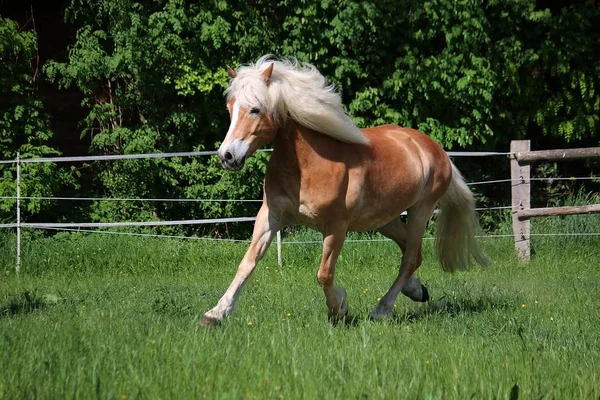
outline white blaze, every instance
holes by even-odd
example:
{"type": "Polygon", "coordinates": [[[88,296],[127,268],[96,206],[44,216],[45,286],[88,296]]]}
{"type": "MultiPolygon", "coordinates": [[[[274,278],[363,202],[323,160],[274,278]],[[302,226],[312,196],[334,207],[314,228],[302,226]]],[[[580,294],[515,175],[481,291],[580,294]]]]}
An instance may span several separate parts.
{"type": "Polygon", "coordinates": [[[219,149],[219,153],[222,157],[227,151],[233,155],[234,159],[238,159],[242,158],[246,156],[249,148],[249,144],[244,140],[240,139],[236,139],[232,141],[231,137],[236,128],[239,119],[240,107],[239,103],[235,101],[232,108],[231,119],[230,126],[223,142],[219,149]]]}
{"type": "Polygon", "coordinates": [[[230,126],[223,143],[224,144],[227,142],[232,133],[235,129],[238,120],[240,107],[238,102],[236,100],[233,105],[233,110],[232,112],[230,126]]]}

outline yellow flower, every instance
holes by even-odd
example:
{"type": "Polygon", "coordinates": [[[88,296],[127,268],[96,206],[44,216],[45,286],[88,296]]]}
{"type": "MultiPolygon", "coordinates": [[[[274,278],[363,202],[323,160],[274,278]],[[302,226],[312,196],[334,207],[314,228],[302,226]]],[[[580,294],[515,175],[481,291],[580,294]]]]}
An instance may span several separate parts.
{"type": "Polygon", "coordinates": [[[126,400],[128,398],[127,394],[121,394],[121,398],[122,400],[126,400]]]}
{"type": "Polygon", "coordinates": [[[377,297],[377,301],[380,301],[382,299],[379,297],[377,297]]]}
{"type": "Polygon", "coordinates": [[[428,365],[430,362],[427,358],[425,361],[425,365],[426,363],[428,365]]]}
{"type": "Polygon", "coordinates": [[[286,315],[288,316],[286,317],[291,317],[292,314],[288,312],[286,315]]]}
{"type": "Polygon", "coordinates": [[[156,340],[153,339],[151,342],[153,345],[156,344],[156,340]]]}
{"type": "Polygon", "coordinates": [[[535,300],[535,304],[539,304],[538,300],[535,300]]]}
{"type": "Polygon", "coordinates": [[[266,270],[269,270],[269,266],[266,266],[266,270]]]}
{"type": "Polygon", "coordinates": [[[366,294],[368,291],[369,290],[365,288],[363,291],[363,294],[366,294]]]}
{"type": "Polygon", "coordinates": [[[521,308],[526,308],[526,304],[523,303],[521,306],[521,308]]]}
{"type": "Polygon", "coordinates": [[[252,321],[248,321],[248,323],[247,323],[250,328],[253,324],[252,321]]]}
{"type": "Polygon", "coordinates": [[[552,317],[550,317],[550,321],[554,321],[554,318],[552,317]]]}
{"type": "Polygon", "coordinates": [[[249,307],[253,309],[255,306],[253,304],[249,307]]]}

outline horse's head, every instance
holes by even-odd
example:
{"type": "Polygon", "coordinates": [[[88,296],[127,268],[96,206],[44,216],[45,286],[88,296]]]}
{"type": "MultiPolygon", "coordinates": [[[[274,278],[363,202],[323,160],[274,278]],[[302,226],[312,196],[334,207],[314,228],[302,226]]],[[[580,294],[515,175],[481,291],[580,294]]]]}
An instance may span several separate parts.
{"type": "MultiPolygon", "coordinates": [[[[273,139],[278,129],[277,125],[272,115],[267,108],[268,102],[263,94],[267,92],[274,64],[272,63],[260,73],[260,79],[255,79],[247,83],[243,83],[237,92],[231,93],[227,106],[231,120],[229,128],[225,138],[217,153],[224,168],[230,170],[238,170],[242,168],[247,157],[251,155],[259,148],[273,139]]],[[[227,66],[228,74],[232,80],[230,87],[239,79],[236,72],[227,66]]]]}

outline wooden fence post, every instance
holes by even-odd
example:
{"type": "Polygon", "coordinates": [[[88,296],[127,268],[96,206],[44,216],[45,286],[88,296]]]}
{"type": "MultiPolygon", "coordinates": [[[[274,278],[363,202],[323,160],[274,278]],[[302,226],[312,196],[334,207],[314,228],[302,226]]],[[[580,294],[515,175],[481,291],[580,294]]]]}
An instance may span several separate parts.
{"type": "Polygon", "coordinates": [[[530,165],[520,165],[514,153],[530,150],[530,140],[518,140],[516,141],[511,141],[510,152],[511,150],[511,186],[512,208],[512,221],[514,236],[516,254],[519,261],[529,261],[531,256],[530,247],[530,220],[519,220],[518,215],[519,211],[530,209],[530,165]]]}

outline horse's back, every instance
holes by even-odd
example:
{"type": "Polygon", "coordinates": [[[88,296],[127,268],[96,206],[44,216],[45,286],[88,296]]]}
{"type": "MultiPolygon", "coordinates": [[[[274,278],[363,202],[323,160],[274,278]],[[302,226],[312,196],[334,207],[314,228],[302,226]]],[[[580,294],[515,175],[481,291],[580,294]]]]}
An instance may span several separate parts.
{"type": "Polygon", "coordinates": [[[378,127],[363,129],[363,133],[369,138],[371,144],[360,152],[362,157],[362,175],[361,190],[363,199],[360,213],[356,213],[357,220],[353,225],[354,230],[374,229],[371,225],[376,225],[396,217],[403,211],[421,202],[433,205],[445,193],[451,178],[451,164],[444,150],[431,138],[419,131],[394,125],[384,125],[378,127]]]}
{"type": "Polygon", "coordinates": [[[422,181],[431,178],[445,179],[449,177],[451,173],[450,162],[446,153],[438,143],[422,132],[411,128],[405,128],[394,125],[383,125],[378,127],[363,129],[363,133],[370,139],[370,148],[368,152],[380,170],[385,175],[401,175],[400,180],[406,184],[414,180],[422,181]]]}
{"type": "Polygon", "coordinates": [[[409,144],[412,142],[419,147],[418,150],[423,152],[432,157],[438,158],[445,158],[446,154],[442,147],[434,140],[424,133],[418,130],[389,124],[375,127],[362,129],[362,132],[368,137],[372,144],[376,144],[380,143],[385,146],[390,146],[396,143],[402,147],[398,150],[401,152],[415,150],[417,149],[409,144]]]}

